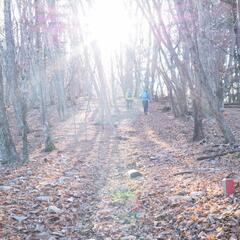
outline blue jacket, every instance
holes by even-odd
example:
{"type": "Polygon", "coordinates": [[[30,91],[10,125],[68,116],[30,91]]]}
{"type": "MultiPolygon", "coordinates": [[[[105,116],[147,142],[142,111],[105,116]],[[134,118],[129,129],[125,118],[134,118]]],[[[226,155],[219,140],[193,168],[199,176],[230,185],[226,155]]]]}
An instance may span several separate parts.
{"type": "Polygon", "coordinates": [[[141,100],[144,101],[150,101],[150,95],[148,91],[146,90],[144,90],[141,96],[141,100]]]}

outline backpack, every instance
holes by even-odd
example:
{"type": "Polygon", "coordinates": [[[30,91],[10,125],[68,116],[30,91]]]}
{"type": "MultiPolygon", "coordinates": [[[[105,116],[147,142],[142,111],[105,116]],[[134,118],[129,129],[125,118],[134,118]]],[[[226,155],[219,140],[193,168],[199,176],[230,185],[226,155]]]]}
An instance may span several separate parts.
{"type": "Polygon", "coordinates": [[[132,95],[130,91],[127,93],[127,97],[130,98],[132,97],[132,95]]]}
{"type": "Polygon", "coordinates": [[[142,97],[143,100],[148,100],[149,99],[149,95],[147,91],[144,91],[142,97]]]}

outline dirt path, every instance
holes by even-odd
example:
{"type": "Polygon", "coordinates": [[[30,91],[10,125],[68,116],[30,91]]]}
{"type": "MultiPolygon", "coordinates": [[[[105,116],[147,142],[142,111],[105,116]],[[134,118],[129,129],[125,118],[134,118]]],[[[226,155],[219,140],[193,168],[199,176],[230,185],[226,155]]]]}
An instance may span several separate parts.
{"type": "Polygon", "coordinates": [[[100,193],[100,200],[96,214],[93,219],[95,235],[93,239],[150,240],[181,239],[240,239],[240,223],[239,198],[231,199],[224,197],[221,184],[221,180],[232,168],[227,169],[224,164],[220,167],[218,163],[210,162],[196,162],[196,156],[202,149],[198,144],[192,143],[188,122],[181,121],[177,122],[170,114],[155,115],[152,108],[152,112],[148,117],[140,114],[137,119],[124,122],[118,127],[117,134],[119,138],[113,142],[109,173],[104,187],[100,193]],[[136,169],[144,176],[132,179],[127,174],[130,169],[136,169]]]}
{"type": "MultiPolygon", "coordinates": [[[[98,236],[102,236],[95,225],[100,213],[99,208],[103,201],[104,191],[108,191],[108,187],[115,170],[122,168],[122,164],[119,158],[118,159],[121,146],[118,131],[109,127],[104,129],[100,126],[91,123],[88,127],[87,134],[82,134],[76,142],[74,139],[71,125],[71,119],[54,129],[57,141],[56,145],[58,150],[48,155],[38,151],[32,154],[32,161],[28,164],[21,167],[13,171],[6,171],[1,178],[0,193],[1,191],[0,200],[1,203],[0,212],[1,225],[0,232],[1,239],[87,239],[98,236]]],[[[123,113],[118,121],[120,125],[125,121],[131,122],[135,117],[136,113],[131,114],[123,113]]],[[[105,239],[104,235],[101,239],[105,239]]]]}
{"type": "MultiPolygon", "coordinates": [[[[168,196],[171,196],[171,190],[177,180],[167,181],[172,172],[178,170],[178,162],[176,158],[177,154],[176,149],[171,148],[171,145],[161,140],[159,136],[151,127],[152,118],[151,114],[148,116],[140,115],[137,120],[124,122],[118,127],[117,134],[119,140],[114,140],[113,151],[111,155],[110,170],[106,183],[100,194],[101,200],[98,206],[99,209],[94,220],[94,227],[96,234],[96,239],[154,239],[161,238],[160,233],[162,232],[156,224],[156,219],[161,212],[163,205],[168,206],[169,202],[168,196]],[[127,173],[132,169],[136,169],[144,176],[131,179],[127,173]],[[153,196],[155,201],[151,207],[148,196],[153,196]],[[161,168],[155,168],[155,164],[161,165],[161,168]],[[154,198],[155,195],[161,198],[154,198]]],[[[168,236],[165,230],[163,234],[163,239],[168,236]]]]}

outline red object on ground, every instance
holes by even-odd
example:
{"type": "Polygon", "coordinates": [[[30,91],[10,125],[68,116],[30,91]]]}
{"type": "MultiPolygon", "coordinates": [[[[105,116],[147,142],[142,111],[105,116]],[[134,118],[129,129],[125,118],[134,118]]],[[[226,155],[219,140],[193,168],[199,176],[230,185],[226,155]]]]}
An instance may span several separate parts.
{"type": "Polygon", "coordinates": [[[228,195],[226,196],[234,194],[235,190],[235,179],[231,178],[224,178],[222,181],[225,195],[228,195]]]}
{"type": "Polygon", "coordinates": [[[225,195],[231,195],[235,193],[236,192],[240,192],[240,179],[239,177],[235,175],[236,176],[229,176],[223,179],[222,181],[225,195]]]}

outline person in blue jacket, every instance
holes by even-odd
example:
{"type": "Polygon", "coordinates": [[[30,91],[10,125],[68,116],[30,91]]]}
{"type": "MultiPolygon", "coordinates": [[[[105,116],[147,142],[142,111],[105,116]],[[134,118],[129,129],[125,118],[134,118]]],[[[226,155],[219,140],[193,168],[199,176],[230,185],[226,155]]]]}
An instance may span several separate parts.
{"type": "Polygon", "coordinates": [[[148,113],[148,109],[150,98],[150,94],[147,88],[146,87],[143,91],[142,95],[141,93],[141,98],[143,107],[144,113],[145,114],[147,115],[148,113]]]}

